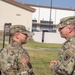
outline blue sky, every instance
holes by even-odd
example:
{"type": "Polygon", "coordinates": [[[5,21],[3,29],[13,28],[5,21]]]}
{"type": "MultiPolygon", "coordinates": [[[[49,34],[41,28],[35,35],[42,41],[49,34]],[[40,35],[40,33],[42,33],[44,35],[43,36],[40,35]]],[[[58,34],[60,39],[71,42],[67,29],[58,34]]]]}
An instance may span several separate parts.
{"type": "MultiPolygon", "coordinates": [[[[75,9],[75,0],[52,0],[52,6],[57,7],[67,8],[71,8],[75,9]]],[[[16,1],[29,4],[35,4],[38,5],[36,4],[41,5],[50,6],[51,2],[51,0],[16,0],[16,1]]]]}

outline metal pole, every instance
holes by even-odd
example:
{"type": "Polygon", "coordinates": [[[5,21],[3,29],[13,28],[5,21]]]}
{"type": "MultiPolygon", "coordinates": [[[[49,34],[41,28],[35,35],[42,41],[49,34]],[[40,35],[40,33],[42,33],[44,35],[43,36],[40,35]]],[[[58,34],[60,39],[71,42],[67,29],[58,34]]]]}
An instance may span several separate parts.
{"type": "Polygon", "coordinates": [[[50,20],[51,22],[51,18],[52,10],[52,0],[50,2],[50,20]]]}
{"type": "Polygon", "coordinates": [[[51,21],[52,9],[52,0],[50,2],[50,12],[49,23],[49,33],[50,31],[50,27],[51,21]]]}
{"type": "Polygon", "coordinates": [[[5,42],[5,26],[4,24],[4,28],[3,39],[3,45],[2,50],[4,48],[5,42]]]}

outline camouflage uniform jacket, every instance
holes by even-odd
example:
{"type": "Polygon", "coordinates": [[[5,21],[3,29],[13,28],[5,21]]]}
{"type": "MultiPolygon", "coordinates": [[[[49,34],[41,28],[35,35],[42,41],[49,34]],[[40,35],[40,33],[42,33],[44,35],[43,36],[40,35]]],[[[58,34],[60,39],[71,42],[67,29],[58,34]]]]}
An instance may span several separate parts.
{"type": "Polygon", "coordinates": [[[34,75],[32,68],[32,66],[30,62],[30,58],[27,52],[20,44],[16,42],[12,42],[10,46],[5,49],[3,49],[0,53],[0,68],[2,72],[2,75],[34,75]]]}
{"type": "Polygon", "coordinates": [[[62,49],[58,54],[58,64],[56,64],[53,68],[53,70],[55,74],[56,75],[56,74],[61,75],[75,75],[75,71],[74,73],[75,69],[75,36],[71,36],[73,37],[68,38],[64,44],[62,45],[62,49]]]}

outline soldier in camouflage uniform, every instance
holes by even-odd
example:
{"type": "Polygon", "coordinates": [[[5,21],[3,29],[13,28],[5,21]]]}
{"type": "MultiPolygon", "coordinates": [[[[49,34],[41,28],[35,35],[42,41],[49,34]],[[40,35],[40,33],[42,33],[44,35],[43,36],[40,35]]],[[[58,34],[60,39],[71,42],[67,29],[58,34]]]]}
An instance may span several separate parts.
{"type": "Polygon", "coordinates": [[[35,75],[33,71],[32,66],[30,62],[30,58],[28,53],[27,52],[22,46],[22,44],[26,43],[27,41],[27,37],[32,34],[30,32],[26,30],[25,26],[21,25],[14,25],[12,26],[11,26],[10,30],[10,34],[12,39],[11,43],[7,48],[2,50],[0,53],[0,69],[2,73],[2,75],[35,75]]]}
{"type": "Polygon", "coordinates": [[[54,75],[75,75],[75,71],[74,73],[75,69],[75,16],[69,16],[71,17],[66,17],[61,19],[59,24],[58,25],[58,29],[60,33],[61,37],[66,39],[66,41],[67,42],[63,43],[61,51],[58,53],[58,60],[57,61],[55,60],[51,61],[50,66],[51,71],[55,72],[54,73],[54,75]]]}

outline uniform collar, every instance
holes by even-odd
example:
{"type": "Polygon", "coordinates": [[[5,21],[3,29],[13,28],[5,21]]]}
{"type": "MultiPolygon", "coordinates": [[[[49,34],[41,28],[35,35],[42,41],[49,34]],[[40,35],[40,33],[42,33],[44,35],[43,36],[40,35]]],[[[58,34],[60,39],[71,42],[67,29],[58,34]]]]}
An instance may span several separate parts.
{"type": "Polygon", "coordinates": [[[19,43],[13,40],[11,43],[11,45],[18,48],[18,47],[22,47],[23,46],[19,43]]]}

